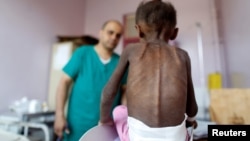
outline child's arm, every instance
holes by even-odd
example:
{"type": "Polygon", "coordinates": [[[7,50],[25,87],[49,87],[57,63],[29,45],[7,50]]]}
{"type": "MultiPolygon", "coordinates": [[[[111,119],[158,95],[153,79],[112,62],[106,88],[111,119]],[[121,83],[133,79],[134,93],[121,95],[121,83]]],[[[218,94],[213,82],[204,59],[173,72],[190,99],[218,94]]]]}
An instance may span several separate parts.
{"type": "Polygon", "coordinates": [[[125,48],[121,55],[119,63],[113,74],[105,87],[102,94],[101,105],[100,110],[101,108],[100,122],[104,124],[111,121],[110,120],[111,118],[109,113],[111,112],[112,103],[120,87],[122,78],[126,71],[128,66],[128,58],[130,50],[130,48],[129,46],[125,48]]]}
{"type": "Polygon", "coordinates": [[[123,105],[127,105],[127,101],[125,93],[126,91],[126,85],[124,85],[120,88],[122,89],[121,92],[122,90],[121,95],[122,93],[121,101],[122,106],[123,105]]]}
{"type": "Polygon", "coordinates": [[[186,121],[186,127],[191,127],[192,125],[194,129],[195,128],[197,127],[197,122],[195,118],[196,117],[188,117],[186,121]]]}
{"type": "Polygon", "coordinates": [[[188,119],[187,121],[191,122],[195,121],[195,118],[194,118],[198,111],[198,107],[196,101],[193,85],[191,73],[191,64],[190,59],[188,54],[186,52],[187,66],[187,73],[188,77],[187,75],[188,81],[187,79],[188,84],[187,99],[186,112],[188,116],[189,121],[188,119]]]}

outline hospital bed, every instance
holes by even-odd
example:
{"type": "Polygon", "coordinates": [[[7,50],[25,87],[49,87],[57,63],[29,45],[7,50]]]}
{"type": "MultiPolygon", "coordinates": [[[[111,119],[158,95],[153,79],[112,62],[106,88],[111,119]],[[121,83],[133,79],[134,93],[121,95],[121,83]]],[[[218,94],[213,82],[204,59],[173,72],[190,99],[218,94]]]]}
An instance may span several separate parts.
{"type": "Polygon", "coordinates": [[[39,123],[21,122],[22,121],[14,122],[8,122],[1,120],[0,123],[2,125],[6,128],[4,129],[0,129],[0,135],[1,139],[4,138],[4,141],[31,141],[28,134],[30,129],[41,129],[43,131],[45,140],[43,141],[50,141],[50,138],[48,126],[44,125],[46,124],[39,123]],[[12,132],[8,130],[11,126],[15,126],[21,128],[23,128],[24,132],[22,133],[18,133],[12,132]]]}
{"type": "MultiPolygon", "coordinates": [[[[103,125],[98,125],[94,127],[89,130],[84,134],[83,135],[80,139],[79,141],[120,141],[118,134],[116,130],[115,126],[103,125]]],[[[190,136],[190,141],[193,141],[193,129],[194,128],[190,127],[187,129],[190,136]]]]}
{"type": "Polygon", "coordinates": [[[0,129],[0,136],[1,140],[6,141],[30,141],[28,138],[22,135],[19,135],[11,132],[5,131],[7,130],[0,129]]]}
{"type": "Polygon", "coordinates": [[[42,122],[40,121],[45,120],[43,116],[35,117],[37,114],[28,114],[24,116],[21,117],[23,118],[6,115],[0,115],[0,140],[4,139],[3,141],[35,141],[39,140],[40,141],[42,136],[42,141],[51,141],[52,139],[49,127],[44,123],[46,122],[42,122]],[[35,133],[41,133],[39,134],[33,134],[35,133]],[[35,130],[36,132],[33,131],[35,130]]]}

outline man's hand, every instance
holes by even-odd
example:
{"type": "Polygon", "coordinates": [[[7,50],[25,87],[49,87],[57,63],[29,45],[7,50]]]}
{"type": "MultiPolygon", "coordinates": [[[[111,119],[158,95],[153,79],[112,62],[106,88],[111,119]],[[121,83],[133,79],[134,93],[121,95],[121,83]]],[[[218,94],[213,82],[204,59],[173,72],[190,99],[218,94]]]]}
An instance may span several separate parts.
{"type": "Polygon", "coordinates": [[[56,116],[55,122],[54,125],[54,131],[57,136],[61,139],[62,139],[64,129],[65,131],[66,129],[69,133],[69,130],[65,128],[67,128],[67,125],[66,120],[64,116],[56,116]]]}

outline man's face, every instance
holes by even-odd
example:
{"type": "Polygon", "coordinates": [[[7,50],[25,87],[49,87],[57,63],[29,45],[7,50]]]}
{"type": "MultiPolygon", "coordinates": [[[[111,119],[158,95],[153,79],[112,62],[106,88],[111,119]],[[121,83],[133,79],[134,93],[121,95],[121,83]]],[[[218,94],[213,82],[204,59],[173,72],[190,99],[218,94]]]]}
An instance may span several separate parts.
{"type": "Polygon", "coordinates": [[[109,22],[100,32],[100,40],[101,42],[104,47],[105,48],[109,50],[114,50],[119,42],[120,39],[122,34],[122,27],[119,23],[115,22],[109,22]]]}

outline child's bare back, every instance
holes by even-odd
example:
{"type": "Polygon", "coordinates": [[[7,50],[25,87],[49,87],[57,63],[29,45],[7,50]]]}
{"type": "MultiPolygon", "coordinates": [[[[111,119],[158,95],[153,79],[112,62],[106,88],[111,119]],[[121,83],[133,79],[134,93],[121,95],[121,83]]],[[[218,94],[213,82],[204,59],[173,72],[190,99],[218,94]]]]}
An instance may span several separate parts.
{"type": "MultiPolygon", "coordinates": [[[[153,0],[148,2],[142,3],[138,6],[136,13],[136,29],[141,40],[140,43],[131,44],[124,49],[120,58],[120,61],[116,69],[103,91],[101,106],[101,123],[107,124],[112,120],[108,114],[113,100],[120,86],[121,80],[127,69],[128,73],[126,92],[126,97],[128,113],[128,123],[132,139],[134,134],[143,138],[147,138],[146,133],[150,133],[161,131],[167,134],[169,130],[165,128],[160,129],[156,127],[163,127],[176,126],[175,131],[181,131],[178,129],[184,129],[186,124],[182,124],[185,122],[185,113],[188,117],[188,121],[191,122],[196,121],[192,118],[196,115],[198,108],[195,98],[191,74],[191,64],[189,56],[187,52],[177,47],[173,47],[168,44],[168,41],[176,38],[178,32],[178,28],[176,28],[176,11],[170,2],[161,2],[161,0],[153,0]],[[141,122],[150,127],[144,135],[145,130],[143,126],[139,126],[141,122]],[[136,124],[134,124],[134,118],[136,124]],[[176,125],[182,125],[179,127],[176,125]]],[[[180,137],[184,140],[187,131],[183,130],[180,133],[180,137]]],[[[179,138],[174,135],[169,138],[179,138]]],[[[157,135],[152,134],[152,137],[159,136],[157,135]]]]}
{"type": "MultiPolygon", "coordinates": [[[[192,82],[190,76],[190,63],[189,58],[186,52],[179,48],[175,47],[171,47],[163,42],[150,42],[152,43],[143,44],[143,43],[130,46],[128,53],[129,71],[126,92],[128,111],[129,116],[133,117],[141,121],[151,127],[161,127],[172,126],[180,124],[184,119],[184,113],[186,113],[186,107],[192,109],[192,101],[194,97],[192,82]],[[186,105],[186,103],[188,96],[190,100],[190,105],[186,105]],[[188,84],[190,87],[186,88],[188,84]]],[[[189,114],[194,114],[196,112],[191,110],[189,114]]]]}

